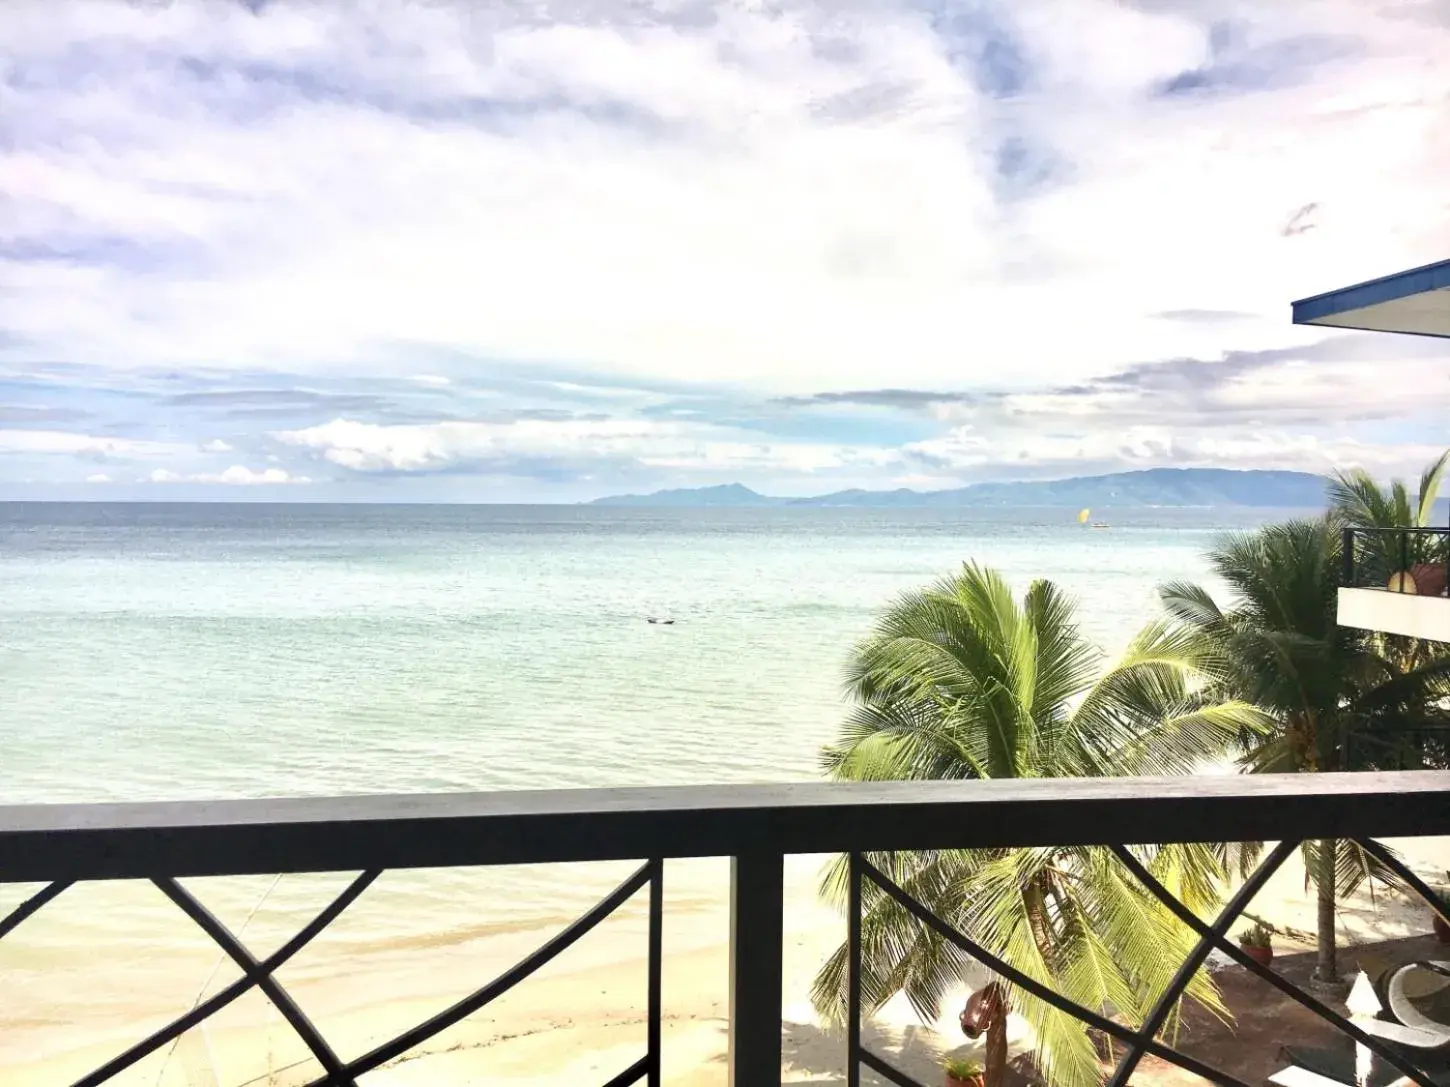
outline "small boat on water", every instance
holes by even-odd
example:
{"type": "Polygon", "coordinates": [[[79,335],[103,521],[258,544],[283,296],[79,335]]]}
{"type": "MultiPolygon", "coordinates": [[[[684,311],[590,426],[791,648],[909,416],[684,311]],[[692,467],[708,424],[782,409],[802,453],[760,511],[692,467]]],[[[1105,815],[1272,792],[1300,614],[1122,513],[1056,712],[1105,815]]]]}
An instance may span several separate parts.
{"type": "Polygon", "coordinates": [[[1110,524],[1106,522],[1092,522],[1090,526],[1091,529],[1106,529],[1110,527],[1110,524]]]}

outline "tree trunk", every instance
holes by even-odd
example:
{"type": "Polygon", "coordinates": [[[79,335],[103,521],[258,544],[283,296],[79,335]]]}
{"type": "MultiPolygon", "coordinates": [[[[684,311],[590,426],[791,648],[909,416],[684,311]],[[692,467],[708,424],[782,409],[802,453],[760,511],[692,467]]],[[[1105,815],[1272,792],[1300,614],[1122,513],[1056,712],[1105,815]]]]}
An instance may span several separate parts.
{"type": "Polygon", "coordinates": [[[1007,1005],[1004,991],[1000,983],[992,981],[970,995],[959,1019],[963,1035],[973,1040],[985,1033],[985,1059],[983,1063],[985,1087],[1004,1087],[1007,1063],[1007,1005]]]}
{"type": "Polygon", "coordinates": [[[988,1024],[985,1034],[984,1080],[987,1087],[1005,1087],[1008,1049],[1007,1040],[1007,1016],[1005,1002],[999,1000],[997,1013],[988,1024]]]}
{"type": "Polygon", "coordinates": [[[1046,907],[1048,890],[1045,885],[1045,878],[1040,875],[1037,879],[1023,887],[1023,900],[1028,924],[1039,954],[1045,962],[1051,962],[1054,948],[1053,935],[1050,930],[1046,907]]]}
{"type": "Polygon", "coordinates": [[[1336,909],[1335,842],[1331,840],[1322,840],[1318,843],[1319,859],[1319,871],[1317,875],[1317,964],[1314,976],[1315,980],[1328,984],[1337,984],[1340,979],[1337,966],[1336,927],[1336,909]]]}

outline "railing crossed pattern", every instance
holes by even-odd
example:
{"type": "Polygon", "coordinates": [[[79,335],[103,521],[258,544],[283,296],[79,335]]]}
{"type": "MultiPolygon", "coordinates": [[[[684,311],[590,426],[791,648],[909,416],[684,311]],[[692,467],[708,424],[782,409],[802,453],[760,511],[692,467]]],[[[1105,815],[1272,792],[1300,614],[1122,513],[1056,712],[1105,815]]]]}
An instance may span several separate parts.
{"type": "MultiPolygon", "coordinates": [[[[924,1087],[919,1082],[862,1045],[860,973],[861,880],[870,880],[924,925],[967,953],[998,976],[1128,1047],[1104,1087],[1126,1087],[1144,1054],[1152,1054],[1221,1087],[1252,1087],[1245,1081],[1159,1041],[1157,1035],[1212,950],[1220,951],[1375,1054],[1420,1087],[1437,1087],[1425,1070],[1297,986],[1245,954],[1225,936],[1265,884],[1302,843],[1281,842],[1238,889],[1211,925],[1203,922],[1146,869],[1130,850],[1120,845],[1107,847],[1137,880],[1200,939],[1136,1031],[1068,999],[1015,968],[938,917],[860,854],[850,854],[848,905],[848,949],[847,1087],[859,1087],[862,1064],[902,1087],[924,1087]]],[[[1396,873],[1450,925],[1450,915],[1441,899],[1381,843],[1365,839],[1357,843],[1396,873]]]]}
{"type": "MultiPolygon", "coordinates": [[[[154,878],[153,883],[239,966],[243,976],[77,1081],[71,1087],[100,1087],[255,988],[265,994],[326,1073],[307,1087],[357,1087],[357,1078],[405,1054],[498,999],[589,933],[642,889],[649,891],[647,1040],[645,1054],[602,1087],[628,1087],[643,1080],[651,1087],[660,1086],[663,863],[658,859],[646,863],[576,921],[492,981],[433,1016],[350,1061],[343,1061],[275,976],[279,969],[318,936],[382,874],[376,869],[360,874],[302,929],[273,954],[259,961],[221,921],[172,877],[154,878]]],[[[25,901],[0,922],[0,939],[75,883],[55,882],[25,901]]]]}
{"type": "MultiPolygon", "coordinates": [[[[644,1055],[603,1086],[621,1087],[642,1082],[658,1087],[661,1075],[663,856],[650,860],[580,918],[507,971],[438,1014],[347,1062],[341,1059],[277,979],[275,973],[357,900],[384,868],[368,868],[282,947],[260,961],[172,875],[148,877],[242,969],[242,977],[81,1079],[73,1087],[99,1087],[254,988],[266,994],[324,1071],[309,1087],[355,1087],[357,1078],[399,1057],[496,1000],[567,949],[647,886],[649,892],[647,1037],[644,1055]]],[[[1127,1047],[1106,1087],[1125,1087],[1142,1057],[1149,1053],[1223,1087],[1250,1087],[1242,1080],[1159,1041],[1158,1032],[1211,951],[1219,950],[1344,1033],[1422,1087],[1436,1087],[1430,1076],[1412,1060],[1241,952],[1225,936],[1265,883],[1298,846],[1286,840],[1273,849],[1211,924],[1203,922],[1153,877],[1127,847],[1104,843],[1135,878],[1200,939],[1137,1030],[1074,1002],[1018,970],[931,912],[858,851],[848,852],[847,1083],[858,1087],[863,1065],[902,1087],[923,1087],[861,1043],[861,887],[868,879],[918,920],[1002,978],[1127,1047]]],[[[731,1080],[737,1087],[778,1081],[782,853],[756,851],[735,857],[732,899],[733,960],[731,1080]],[[763,1034],[767,1025],[774,1031],[773,1045],[763,1034]]],[[[1329,788],[1318,796],[1298,778],[1288,787],[1303,799],[1373,798],[1390,833],[1450,831],[1450,774],[1319,776],[1318,784],[1357,776],[1363,788],[1329,788]]],[[[58,826],[43,827],[36,839],[35,809],[0,809],[0,880],[37,874],[36,843],[55,836],[58,826]]],[[[0,939],[84,877],[88,859],[51,856],[37,867],[77,867],[83,871],[54,880],[0,921],[0,939]]],[[[1450,924],[1443,901],[1379,842],[1360,837],[1361,846],[1396,873],[1450,924]]],[[[150,864],[141,853],[119,859],[114,839],[97,842],[105,859],[100,878],[128,875],[127,866],[165,864],[163,846],[150,864]]],[[[1242,800],[1251,804],[1263,799],[1263,779],[1246,786],[1242,800]]],[[[1314,835],[1350,836],[1321,816],[1314,835]]],[[[1082,788],[1083,800],[1102,801],[1102,782],[1082,788]]],[[[1004,845],[1005,841],[952,843],[937,837],[928,845],[1004,845]]],[[[1053,783],[1056,800],[1075,790],[1071,784],[1053,783]]],[[[1025,833],[1022,844],[1040,844],[1040,831],[1025,833]]],[[[135,826],[109,826],[102,833],[134,830],[135,826]]],[[[1163,781],[1117,784],[1168,787],[1163,781]]],[[[260,859],[235,868],[256,872],[260,859]]],[[[68,809],[60,824],[68,824],[77,809],[68,809]]]]}
{"type": "Polygon", "coordinates": [[[1341,557],[1342,569],[1342,586],[1346,588],[1368,588],[1425,595],[1445,596],[1450,589],[1450,527],[1400,527],[1392,528],[1346,527],[1342,531],[1341,557]]]}

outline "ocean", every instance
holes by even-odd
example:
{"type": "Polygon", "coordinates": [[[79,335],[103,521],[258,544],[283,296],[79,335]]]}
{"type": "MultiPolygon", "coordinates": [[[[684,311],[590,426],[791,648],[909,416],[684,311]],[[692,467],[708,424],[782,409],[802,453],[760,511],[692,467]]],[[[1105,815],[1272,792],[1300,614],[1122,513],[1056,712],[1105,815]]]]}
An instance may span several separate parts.
{"type": "MultiPolygon", "coordinates": [[[[998,568],[1020,593],[1034,577],[1054,579],[1077,599],[1083,630],[1111,653],[1155,612],[1155,585],[1173,578],[1209,579],[1204,552],[1218,533],[1271,520],[1275,512],[1156,509],[1095,511],[1111,528],[1084,529],[1073,510],[621,509],[615,508],[208,504],[0,504],[0,803],[18,803],[803,780],[818,776],[817,755],[843,715],[841,676],[846,655],[888,601],[971,560],[998,568]]],[[[84,887],[90,908],[53,906],[0,943],[0,980],[42,1001],[61,964],[56,999],[115,1016],[184,922],[145,886],[84,887]],[[141,973],[77,992],[74,978],[100,942],[141,973]]],[[[537,927],[565,920],[613,881],[618,865],[586,873],[554,868],[388,874],[368,895],[350,935],[357,947],[537,927]]],[[[305,876],[282,880],[201,881],[220,915],[253,925],[283,939],[319,901],[305,876]]],[[[672,866],[669,901],[681,908],[719,898],[719,866],[672,866]]],[[[0,913],[27,890],[0,887],[0,913]]]]}
{"type": "Polygon", "coordinates": [[[564,787],[809,778],[841,712],[843,660],[885,603],[972,560],[998,568],[1020,592],[1034,577],[1053,579],[1078,599],[1083,630],[1110,651],[1155,612],[1154,586],[1167,578],[1207,578],[1204,550],[1219,531],[1265,521],[1264,514],[1176,509],[1112,512],[1110,530],[1083,529],[1071,511],[661,510],[587,507],[36,504],[0,506],[1,798],[26,802],[564,787]]]}

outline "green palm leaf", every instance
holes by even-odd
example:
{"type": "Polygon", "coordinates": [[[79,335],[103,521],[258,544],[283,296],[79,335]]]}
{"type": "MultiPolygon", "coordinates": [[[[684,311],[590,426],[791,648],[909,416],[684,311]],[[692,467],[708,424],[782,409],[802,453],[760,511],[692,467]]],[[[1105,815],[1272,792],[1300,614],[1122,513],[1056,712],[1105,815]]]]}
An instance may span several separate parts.
{"type": "MultiPolygon", "coordinates": [[[[1218,642],[1184,621],[1148,625],[1106,670],[1099,650],[1081,636],[1072,601],[1049,581],[1035,581],[1019,601],[994,571],[970,565],[927,590],[903,595],[884,613],[851,657],[846,690],[854,706],[822,758],[826,773],[840,780],[1013,778],[1188,772],[1208,760],[1267,737],[1264,713],[1245,701],[1213,695],[1235,672],[1218,642]]],[[[871,861],[934,913],[1026,975],[1091,1009],[1141,1019],[1168,984],[1195,938],[1102,849],[1021,848],[872,854],[871,861]]],[[[862,891],[862,1001],[869,1011],[900,991],[924,1017],[935,1018],[946,995],[962,983],[971,965],[962,954],[869,883],[862,891]]],[[[1035,1063],[1049,1081],[1062,1087],[1096,1087],[1100,1078],[1098,1044],[1079,1020],[1008,984],[1008,1002],[1032,1030],[1035,1063]]],[[[1146,848],[1144,861],[1195,909],[1208,909],[1228,873],[1224,847],[1170,846],[1146,848]]],[[[838,1018],[846,1002],[846,948],[832,954],[817,976],[812,998],[824,1014],[838,1018]]],[[[1219,994],[1206,974],[1193,979],[1188,996],[1223,1015],[1219,994]]],[[[822,893],[844,902],[846,864],[839,859],[827,872],[822,893]]],[[[1184,613],[1213,603],[1184,586],[1184,613]]],[[[1204,630],[1215,620],[1204,610],[1204,630]]]]}
{"type": "MultiPolygon", "coordinates": [[[[1160,596],[1170,620],[1203,643],[1202,658],[1218,660],[1201,668],[1219,676],[1210,689],[1224,706],[1248,704],[1259,714],[1233,744],[1243,768],[1255,772],[1288,772],[1438,765],[1450,757],[1450,746],[1436,739],[1436,731],[1450,726],[1450,654],[1443,645],[1357,631],[1337,625],[1337,598],[1342,566],[1343,526],[1391,529],[1426,523],[1450,459],[1448,451],[1422,473],[1417,502],[1399,482],[1384,490],[1361,469],[1338,473],[1328,486],[1333,509],[1324,518],[1296,520],[1224,537],[1209,554],[1212,570],[1232,591],[1226,606],[1201,587],[1179,581],[1161,587],[1160,596]]],[[[1335,842],[1333,864],[1321,864],[1319,842],[1305,846],[1306,865],[1320,897],[1319,975],[1331,980],[1337,972],[1332,920],[1334,899],[1368,885],[1391,882],[1388,872],[1351,843],[1335,842]]],[[[1368,534],[1359,545],[1356,567],[1386,573],[1404,564],[1382,537],[1368,534]]],[[[1229,851],[1221,857],[1228,870],[1242,869],[1229,851]]],[[[1212,724],[1228,728],[1235,709],[1212,724]]],[[[1444,549],[1430,556],[1442,562],[1444,549]]]]}

